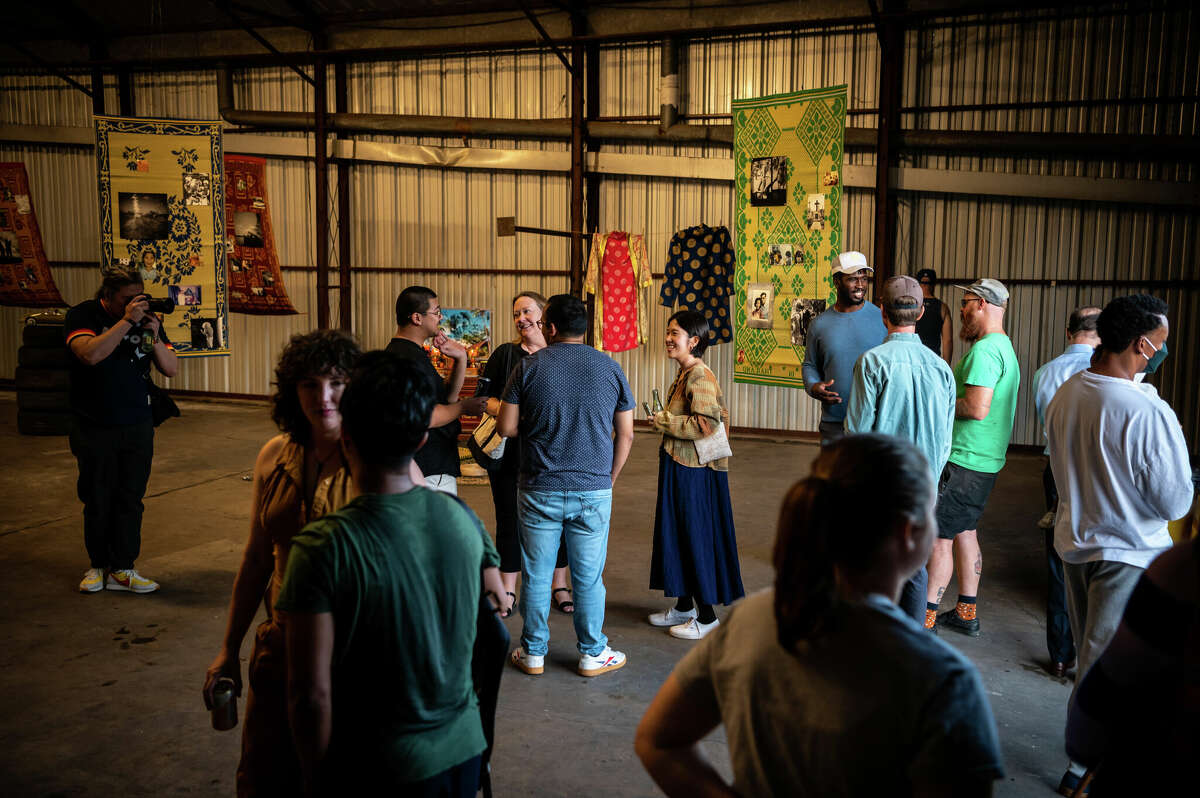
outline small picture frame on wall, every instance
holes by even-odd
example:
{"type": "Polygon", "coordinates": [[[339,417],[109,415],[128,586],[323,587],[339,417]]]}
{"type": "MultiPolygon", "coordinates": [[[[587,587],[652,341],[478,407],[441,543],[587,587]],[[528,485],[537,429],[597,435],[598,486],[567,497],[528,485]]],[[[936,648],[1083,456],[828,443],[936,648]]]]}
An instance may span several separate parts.
{"type": "Polygon", "coordinates": [[[751,159],[751,206],[781,206],[786,204],[787,186],[787,156],[772,156],[763,158],[751,159]]]}
{"type": "Polygon", "coordinates": [[[770,329],[772,325],[772,317],[773,285],[769,283],[750,283],[747,287],[746,309],[747,327],[755,329],[770,329]]]}

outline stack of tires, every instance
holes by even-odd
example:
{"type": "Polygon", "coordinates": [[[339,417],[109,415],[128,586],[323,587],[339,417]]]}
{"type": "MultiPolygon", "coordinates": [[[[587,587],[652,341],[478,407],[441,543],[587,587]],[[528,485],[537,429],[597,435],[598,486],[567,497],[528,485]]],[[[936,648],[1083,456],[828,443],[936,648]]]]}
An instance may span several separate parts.
{"type": "Polygon", "coordinates": [[[64,315],[60,310],[29,315],[23,331],[23,344],[18,351],[18,366],[15,373],[18,408],[18,432],[27,435],[67,435],[70,429],[71,415],[69,400],[70,368],[69,352],[64,343],[64,315]]]}

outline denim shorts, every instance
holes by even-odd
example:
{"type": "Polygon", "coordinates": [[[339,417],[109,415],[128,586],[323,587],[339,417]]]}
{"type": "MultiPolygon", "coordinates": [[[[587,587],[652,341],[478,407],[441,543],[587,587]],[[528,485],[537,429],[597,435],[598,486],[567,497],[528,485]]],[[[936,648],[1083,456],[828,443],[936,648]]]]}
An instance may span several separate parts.
{"type": "Polygon", "coordinates": [[[936,515],[938,526],[938,536],[943,539],[953,539],[963,531],[976,529],[996,480],[998,474],[978,472],[948,462],[940,476],[936,515]]]}

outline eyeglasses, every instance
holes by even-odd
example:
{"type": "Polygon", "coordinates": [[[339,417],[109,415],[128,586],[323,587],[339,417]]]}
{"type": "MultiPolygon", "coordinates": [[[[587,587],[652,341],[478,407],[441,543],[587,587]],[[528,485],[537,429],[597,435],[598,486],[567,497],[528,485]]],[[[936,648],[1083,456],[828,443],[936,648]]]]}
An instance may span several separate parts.
{"type": "Polygon", "coordinates": [[[973,298],[964,298],[961,302],[961,307],[965,308],[972,302],[981,302],[984,300],[978,296],[973,298]]]}
{"type": "Polygon", "coordinates": [[[434,315],[440,318],[444,315],[441,308],[435,308],[437,309],[430,310],[421,315],[434,315]]]}

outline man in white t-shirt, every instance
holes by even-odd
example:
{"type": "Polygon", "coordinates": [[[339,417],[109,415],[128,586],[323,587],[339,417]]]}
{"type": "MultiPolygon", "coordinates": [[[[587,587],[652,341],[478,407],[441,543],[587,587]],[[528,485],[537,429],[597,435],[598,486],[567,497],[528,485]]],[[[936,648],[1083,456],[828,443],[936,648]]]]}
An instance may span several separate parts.
{"type": "MultiPolygon", "coordinates": [[[[1046,429],[1051,467],[1060,494],[1055,530],[1055,547],[1064,563],[1071,629],[1078,648],[1077,685],[1111,641],[1134,586],[1149,563],[1172,544],[1166,523],[1187,514],[1193,494],[1187,446],[1176,414],[1150,385],[1138,383],[1138,373],[1153,373],[1167,354],[1168,320],[1166,302],[1146,294],[1115,298],[1102,312],[1097,323],[1100,340],[1092,366],[1065,381],[1046,409],[1046,429]]],[[[1074,789],[1085,768],[1072,762],[1059,791],[1074,789]]]]}

